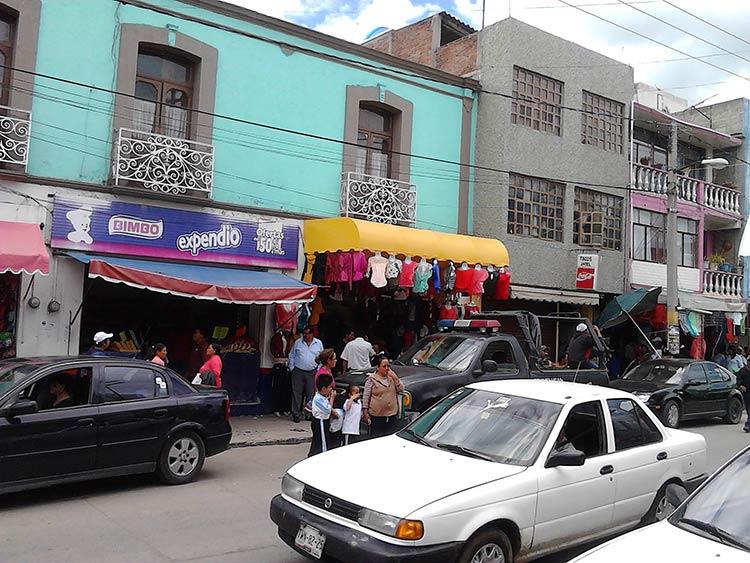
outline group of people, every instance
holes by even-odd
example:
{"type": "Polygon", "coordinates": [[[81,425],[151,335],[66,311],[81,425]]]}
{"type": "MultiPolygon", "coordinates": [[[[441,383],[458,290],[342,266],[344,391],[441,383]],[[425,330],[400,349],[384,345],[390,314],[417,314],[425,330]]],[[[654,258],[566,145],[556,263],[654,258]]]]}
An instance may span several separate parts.
{"type": "MultiPolygon", "coordinates": [[[[209,342],[206,337],[206,333],[201,329],[195,329],[192,336],[193,344],[185,378],[195,384],[211,385],[217,387],[222,387],[221,374],[223,366],[220,356],[221,348],[217,342],[209,342]]],[[[114,354],[110,351],[113,334],[102,331],[95,333],[93,340],[94,344],[88,351],[86,355],[97,356],[109,356],[114,354]]],[[[166,345],[159,342],[150,347],[144,358],[157,365],[164,366],[168,365],[167,349],[166,345]]]]}

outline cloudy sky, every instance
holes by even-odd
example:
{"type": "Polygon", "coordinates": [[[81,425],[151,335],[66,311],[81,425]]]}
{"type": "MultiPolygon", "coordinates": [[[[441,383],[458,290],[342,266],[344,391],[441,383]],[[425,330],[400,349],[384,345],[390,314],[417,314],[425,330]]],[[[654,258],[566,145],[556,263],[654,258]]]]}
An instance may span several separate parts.
{"type": "MultiPolygon", "coordinates": [[[[485,24],[489,25],[512,14],[513,17],[632,65],[635,70],[635,79],[669,90],[694,104],[709,98],[710,103],[741,97],[750,97],[750,0],[486,0],[485,24]],[[668,48],[628,32],[594,16],[608,20],[672,47],[668,48]],[[702,22],[689,14],[697,16],[710,23],[702,22]],[[727,31],[735,36],[724,33],[717,28],[727,31]]],[[[377,27],[398,28],[443,9],[476,28],[481,26],[483,0],[229,0],[233,3],[358,43],[377,27]]]]}

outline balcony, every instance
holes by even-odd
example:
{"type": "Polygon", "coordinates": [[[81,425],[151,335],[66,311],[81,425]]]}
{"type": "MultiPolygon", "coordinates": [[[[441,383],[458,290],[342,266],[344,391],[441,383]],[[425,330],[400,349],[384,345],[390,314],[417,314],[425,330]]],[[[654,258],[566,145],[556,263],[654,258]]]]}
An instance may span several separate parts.
{"type": "Polygon", "coordinates": [[[27,111],[4,106],[0,106],[0,162],[6,164],[19,165],[25,167],[27,163],[31,121],[31,113],[27,111]]]}
{"type": "Polygon", "coordinates": [[[341,194],[341,212],[343,216],[363,219],[376,222],[407,226],[414,226],[416,221],[416,186],[411,183],[354,172],[348,172],[343,175],[341,194]]]}
{"type": "MultiPolygon", "coordinates": [[[[683,175],[677,175],[678,196],[683,200],[699,204],[721,212],[736,215],[741,214],[740,201],[740,192],[734,189],[691,178],[683,175]]],[[[667,195],[668,171],[639,164],[634,164],[633,169],[633,180],[635,189],[661,195],[667,195]]]]}
{"type": "Polygon", "coordinates": [[[113,171],[114,185],[122,187],[138,186],[158,193],[182,195],[210,195],[212,190],[214,152],[213,145],[151,133],[122,128],[118,132],[117,140],[114,146],[113,171]]]}
{"type": "Polygon", "coordinates": [[[714,270],[706,270],[704,273],[704,294],[724,298],[742,298],[743,275],[739,274],[714,270]]]}

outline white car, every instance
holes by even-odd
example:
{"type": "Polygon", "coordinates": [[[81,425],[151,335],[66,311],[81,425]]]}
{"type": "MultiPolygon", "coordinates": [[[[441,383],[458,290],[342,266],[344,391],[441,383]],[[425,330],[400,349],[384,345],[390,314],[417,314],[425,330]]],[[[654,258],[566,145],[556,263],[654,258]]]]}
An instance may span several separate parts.
{"type": "Polygon", "coordinates": [[[674,482],[690,488],[704,479],[706,445],[702,435],[666,429],[640,401],[626,392],[597,386],[544,380],[508,380],[477,383],[453,392],[396,435],[350,445],[305,460],[292,467],[282,480],[282,493],[271,501],[270,514],[282,539],[299,552],[318,559],[351,562],[407,561],[480,563],[524,561],[635,527],[641,522],[664,516],[666,484],[674,482]]]}
{"type": "Polygon", "coordinates": [[[750,520],[747,515],[750,498],[750,447],[741,452],[720,469],[666,520],[627,534],[591,550],[575,559],[578,563],[614,563],[638,561],[678,561],[682,563],[701,563],[710,562],[733,563],[747,563],[750,559],[750,520]]]}

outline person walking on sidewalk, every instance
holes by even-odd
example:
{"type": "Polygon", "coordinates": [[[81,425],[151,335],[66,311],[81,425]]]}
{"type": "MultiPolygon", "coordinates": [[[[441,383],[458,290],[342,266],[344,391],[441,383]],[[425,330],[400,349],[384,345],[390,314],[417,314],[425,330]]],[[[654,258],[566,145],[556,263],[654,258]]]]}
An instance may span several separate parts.
{"type": "Polygon", "coordinates": [[[750,366],[746,365],[738,371],[736,375],[739,388],[742,393],[745,407],[748,416],[743,429],[746,432],[750,432],[750,366]]]}
{"type": "Polygon", "coordinates": [[[385,356],[377,357],[376,371],[369,376],[366,381],[362,407],[362,418],[370,427],[370,437],[384,436],[392,433],[396,430],[396,426],[399,410],[398,395],[404,388],[403,384],[398,377],[390,368],[390,362],[385,356]]]}
{"type": "Polygon", "coordinates": [[[292,396],[292,415],[295,423],[300,422],[303,405],[312,398],[315,391],[314,380],[317,367],[317,357],[323,350],[322,342],[313,336],[311,329],[307,326],[302,333],[302,338],[296,341],[289,352],[289,368],[291,372],[292,396]]]}
{"type": "Polygon", "coordinates": [[[288,365],[288,357],[292,344],[291,332],[279,329],[270,340],[270,350],[273,357],[272,384],[272,408],[275,415],[279,417],[283,414],[288,416],[291,411],[292,390],[291,381],[288,365]]]}
{"type": "Polygon", "coordinates": [[[328,373],[323,373],[317,378],[316,385],[317,391],[312,401],[312,407],[313,419],[311,425],[313,435],[308,457],[327,451],[331,447],[330,426],[330,417],[339,418],[333,409],[336,393],[333,387],[333,379],[328,373]]]}

